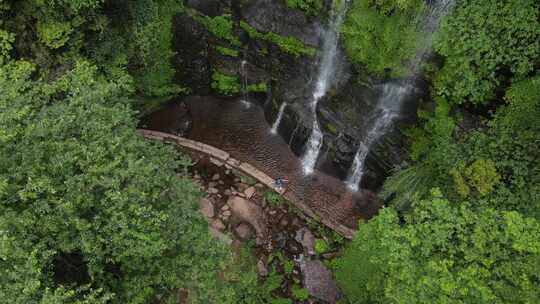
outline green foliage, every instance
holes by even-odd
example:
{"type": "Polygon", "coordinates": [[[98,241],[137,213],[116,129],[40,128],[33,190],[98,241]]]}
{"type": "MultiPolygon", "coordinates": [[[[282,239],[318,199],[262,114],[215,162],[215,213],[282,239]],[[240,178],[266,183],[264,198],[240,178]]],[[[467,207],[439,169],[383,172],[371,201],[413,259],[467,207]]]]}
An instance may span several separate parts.
{"type": "Polygon", "coordinates": [[[272,32],[265,33],[261,33],[244,21],[240,21],[240,27],[246,31],[251,38],[255,39],[259,39],[269,41],[275,44],[284,52],[293,55],[297,57],[303,55],[310,56],[314,56],[316,51],[315,49],[304,45],[302,41],[290,36],[282,36],[272,32]]]}
{"type": "Polygon", "coordinates": [[[316,50],[310,47],[306,47],[301,41],[293,37],[289,36],[282,36],[272,32],[270,32],[265,35],[266,39],[278,45],[281,50],[285,52],[293,55],[297,57],[301,55],[314,56],[316,50]]]}
{"type": "Polygon", "coordinates": [[[499,128],[503,128],[511,130],[521,131],[525,131],[537,128],[540,124],[540,76],[536,76],[513,84],[506,93],[506,97],[505,98],[508,103],[506,107],[498,111],[494,121],[494,125],[499,128]]]}
{"type": "Polygon", "coordinates": [[[249,185],[253,185],[257,183],[257,180],[254,178],[248,175],[243,174],[239,174],[241,183],[243,183],[249,185]]]}
{"type": "Polygon", "coordinates": [[[65,45],[70,38],[70,35],[74,30],[70,22],[64,22],[53,20],[43,22],[38,22],[37,27],[38,34],[40,39],[44,44],[53,49],[57,49],[65,45]]]}
{"type": "Polygon", "coordinates": [[[257,84],[251,84],[247,86],[247,90],[250,92],[260,92],[264,93],[267,92],[267,88],[268,90],[266,83],[259,83],[257,84]]]}
{"type": "Polygon", "coordinates": [[[526,218],[515,212],[502,212],[491,209],[473,210],[467,203],[455,208],[436,191],[431,199],[415,203],[413,211],[402,226],[394,208],[384,208],[378,216],[361,226],[352,243],[346,249],[343,256],[335,261],[336,279],[351,302],[356,303],[535,303],[540,301],[540,293],[535,286],[539,279],[537,269],[540,256],[540,224],[535,220],[526,218]]]}
{"type": "Polygon", "coordinates": [[[287,6],[291,8],[303,10],[306,14],[314,16],[319,15],[323,7],[323,1],[321,0],[286,0],[286,2],[287,6]]]}
{"type": "Polygon", "coordinates": [[[309,297],[309,293],[306,289],[302,288],[299,286],[295,285],[292,289],[292,293],[294,297],[295,298],[300,301],[304,301],[308,299],[309,297]]]}
{"type": "Polygon", "coordinates": [[[240,86],[238,78],[235,76],[231,76],[223,74],[216,70],[212,76],[212,80],[211,87],[219,93],[226,96],[230,96],[236,94],[240,92],[240,86]]]}
{"type": "Polygon", "coordinates": [[[367,70],[379,76],[399,77],[404,76],[408,73],[405,62],[414,58],[419,36],[415,19],[416,19],[423,6],[421,1],[385,1],[359,0],[353,2],[342,29],[347,53],[354,63],[365,66],[367,70]]]}
{"type": "Polygon", "coordinates": [[[264,197],[265,199],[271,206],[278,207],[284,202],[283,198],[277,193],[273,191],[267,191],[264,193],[264,197]]]}
{"type": "Polygon", "coordinates": [[[35,0],[38,6],[44,6],[44,5],[65,7],[70,9],[77,13],[84,9],[95,9],[99,7],[106,0],[48,0],[50,1],[44,0],[35,0]]]}
{"type": "Polygon", "coordinates": [[[531,72],[540,55],[540,41],[539,5],[538,1],[532,0],[517,1],[513,0],[466,0],[458,2],[452,14],[442,24],[439,35],[435,41],[435,48],[437,52],[445,57],[445,63],[436,80],[436,90],[438,94],[447,98],[451,103],[460,104],[467,101],[476,104],[485,104],[495,97],[495,90],[507,81],[509,77],[514,80],[521,80],[531,72]]]}
{"type": "Polygon", "coordinates": [[[220,16],[212,17],[205,16],[199,19],[207,27],[209,31],[217,37],[226,40],[232,44],[236,46],[240,45],[240,42],[233,32],[233,23],[229,14],[220,16]]]}
{"type": "Polygon", "coordinates": [[[217,45],[216,50],[223,55],[233,57],[238,57],[239,53],[239,52],[233,49],[228,48],[220,46],[218,46],[217,45]]]}
{"type": "Polygon", "coordinates": [[[191,181],[176,177],[185,173],[189,160],[178,156],[174,149],[145,141],[135,133],[136,122],[122,85],[104,80],[93,66],[85,62],[79,62],[74,69],[51,83],[33,80],[34,65],[20,61],[0,67],[0,122],[2,133],[0,137],[0,182],[0,296],[6,303],[105,303],[109,298],[111,303],[149,303],[159,296],[164,299],[174,294],[176,288],[190,288],[195,302],[210,303],[218,295],[208,290],[225,253],[207,233],[207,224],[199,215],[195,207],[200,193],[191,181]]]}
{"type": "Polygon", "coordinates": [[[457,191],[462,198],[466,198],[471,192],[473,188],[480,196],[484,196],[493,191],[494,186],[498,184],[501,178],[497,171],[494,162],[490,160],[479,159],[473,162],[471,165],[467,166],[461,164],[451,170],[450,173],[454,180],[457,191]]]}
{"type": "Polygon", "coordinates": [[[150,0],[146,0],[133,5],[134,14],[136,18],[131,30],[133,34],[134,43],[133,50],[133,61],[137,63],[133,73],[135,77],[135,83],[138,90],[142,95],[156,97],[168,97],[183,91],[180,86],[174,83],[175,70],[171,62],[174,53],[172,50],[172,19],[174,15],[182,11],[182,6],[177,0],[167,0],[158,2],[150,0]]]}
{"type": "Polygon", "coordinates": [[[328,243],[323,239],[316,239],[314,248],[316,253],[318,254],[322,254],[328,251],[329,247],[328,243]]]}
{"type": "Polygon", "coordinates": [[[15,40],[15,35],[4,30],[0,29],[0,64],[2,64],[10,58],[10,53],[13,47],[12,45],[15,40]]]}

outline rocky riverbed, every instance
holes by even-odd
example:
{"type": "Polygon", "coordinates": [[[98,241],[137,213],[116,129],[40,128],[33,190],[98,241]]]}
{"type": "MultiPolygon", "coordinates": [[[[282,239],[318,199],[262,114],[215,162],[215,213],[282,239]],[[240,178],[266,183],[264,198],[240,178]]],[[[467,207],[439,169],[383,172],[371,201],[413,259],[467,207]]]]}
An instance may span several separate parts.
{"type": "Polygon", "coordinates": [[[256,258],[258,274],[261,280],[268,276],[271,269],[280,273],[284,279],[278,291],[283,297],[294,298],[291,294],[293,286],[299,283],[309,293],[309,298],[301,300],[297,299],[295,303],[336,303],[340,297],[340,293],[325,263],[336,255],[336,250],[342,243],[338,236],[305,218],[274,192],[257,182],[236,172],[227,166],[203,156],[193,156],[195,164],[191,171],[191,176],[205,193],[199,203],[200,212],[208,220],[210,233],[219,241],[231,246],[232,251],[249,243],[256,258]]]}

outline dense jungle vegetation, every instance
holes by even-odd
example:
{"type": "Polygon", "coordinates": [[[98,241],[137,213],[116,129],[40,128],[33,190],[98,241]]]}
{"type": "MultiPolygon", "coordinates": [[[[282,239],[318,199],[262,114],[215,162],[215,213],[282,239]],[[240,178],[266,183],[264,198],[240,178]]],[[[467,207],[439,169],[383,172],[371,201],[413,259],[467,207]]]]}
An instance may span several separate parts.
{"type": "MultiPolygon", "coordinates": [[[[218,274],[232,259],[228,249],[210,239],[206,223],[196,211],[200,192],[185,174],[191,161],[170,147],[146,141],[135,132],[140,109],[188,91],[175,80],[175,69],[172,65],[172,17],[185,11],[181,0],[0,0],[0,298],[2,303],[174,303],[178,289],[189,290],[192,303],[293,303],[289,299],[271,300],[272,283],[260,287],[252,263],[230,271],[229,278],[218,274]]],[[[431,95],[419,109],[420,120],[414,128],[403,130],[411,142],[410,158],[387,179],[380,196],[387,204],[375,218],[359,226],[359,233],[331,265],[349,303],[540,303],[540,4],[535,0],[457,0],[433,38],[433,54],[421,70],[431,95]]],[[[358,70],[383,79],[409,76],[408,63],[426,43],[416,17],[427,7],[423,0],[353,0],[342,31],[347,54],[358,70]]],[[[246,24],[240,25],[248,35],[271,41],[294,56],[313,56],[314,52],[291,38],[258,33],[246,24]]],[[[283,0],[291,9],[301,10],[311,18],[322,14],[323,0],[283,0]]],[[[238,42],[226,16],[205,20],[208,27],[234,44],[238,42]]],[[[239,92],[230,76],[214,73],[214,86],[230,95],[239,92]]],[[[229,56],[237,56],[236,50],[221,48],[229,56]]]]}

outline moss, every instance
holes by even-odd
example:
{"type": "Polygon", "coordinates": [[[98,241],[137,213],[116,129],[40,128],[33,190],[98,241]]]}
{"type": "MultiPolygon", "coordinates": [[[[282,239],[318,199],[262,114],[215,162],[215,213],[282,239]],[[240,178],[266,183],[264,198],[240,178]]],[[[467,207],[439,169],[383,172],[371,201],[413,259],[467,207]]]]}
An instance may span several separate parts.
{"type": "Polygon", "coordinates": [[[259,83],[257,84],[252,84],[247,86],[247,90],[250,92],[265,92],[267,91],[267,87],[266,83],[259,83]]]}
{"type": "Polygon", "coordinates": [[[284,52],[293,55],[297,57],[301,55],[314,56],[316,51],[314,48],[308,47],[299,40],[293,37],[289,36],[282,36],[272,32],[264,33],[259,32],[254,28],[247,23],[243,21],[240,22],[240,27],[246,31],[251,38],[255,39],[259,39],[271,42],[275,44],[284,52]]]}
{"type": "Polygon", "coordinates": [[[217,46],[216,49],[220,54],[227,56],[234,57],[238,57],[239,53],[239,52],[233,49],[227,48],[228,47],[217,46]]]}
{"type": "Polygon", "coordinates": [[[226,40],[235,46],[239,46],[241,44],[238,38],[234,35],[233,28],[233,23],[229,14],[214,17],[202,16],[195,16],[196,20],[200,22],[214,35],[219,38],[226,40]]]}
{"type": "Polygon", "coordinates": [[[338,131],[336,126],[330,123],[328,123],[327,125],[326,123],[326,128],[330,133],[334,134],[338,134],[338,131]]]}
{"type": "Polygon", "coordinates": [[[219,93],[226,96],[230,96],[240,92],[240,85],[238,79],[238,77],[234,76],[230,76],[222,73],[216,70],[215,70],[212,76],[212,80],[211,87],[219,93]]]}

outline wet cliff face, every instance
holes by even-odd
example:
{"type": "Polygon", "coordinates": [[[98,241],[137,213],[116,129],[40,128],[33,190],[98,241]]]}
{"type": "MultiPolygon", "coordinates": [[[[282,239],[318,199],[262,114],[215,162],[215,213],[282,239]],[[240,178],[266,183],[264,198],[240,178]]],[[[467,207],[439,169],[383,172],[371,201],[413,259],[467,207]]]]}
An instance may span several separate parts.
{"type": "MultiPolygon", "coordinates": [[[[318,64],[319,56],[297,55],[285,51],[273,41],[251,35],[240,24],[244,22],[261,34],[273,33],[282,37],[291,36],[302,42],[305,47],[318,49],[331,2],[326,0],[326,9],[318,16],[307,16],[304,12],[287,7],[284,0],[186,0],[187,13],[176,16],[174,29],[178,80],[195,95],[217,94],[211,89],[212,73],[216,70],[223,74],[235,76],[240,80],[247,75],[247,85],[266,83],[268,89],[266,94],[251,94],[250,99],[259,101],[265,108],[266,123],[272,124],[276,117],[280,104],[287,101],[288,105],[278,132],[290,145],[292,150],[299,156],[303,153],[304,146],[311,133],[313,115],[309,108],[318,64]],[[212,34],[196,16],[220,16],[229,13],[233,24],[233,31],[241,43],[234,45],[212,34]],[[228,56],[217,50],[220,46],[236,50],[237,56],[228,56]],[[247,62],[243,71],[240,67],[243,60],[247,62]]],[[[341,51],[338,55],[336,81],[327,94],[319,103],[317,111],[320,126],[325,137],[317,168],[345,179],[359,144],[381,91],[376,80],[362,71],[355,70],[341,51]]],[[[415,119],[415,102],[408,102],[405,106],[408,111],[396,121],[394,129],[376,141],[366,163],[366,172],[363,184],[366,188],[376,189],[392,167],[402,162],[405,157],[402,147],[406,146],[399,130],[415,119]]]]}

